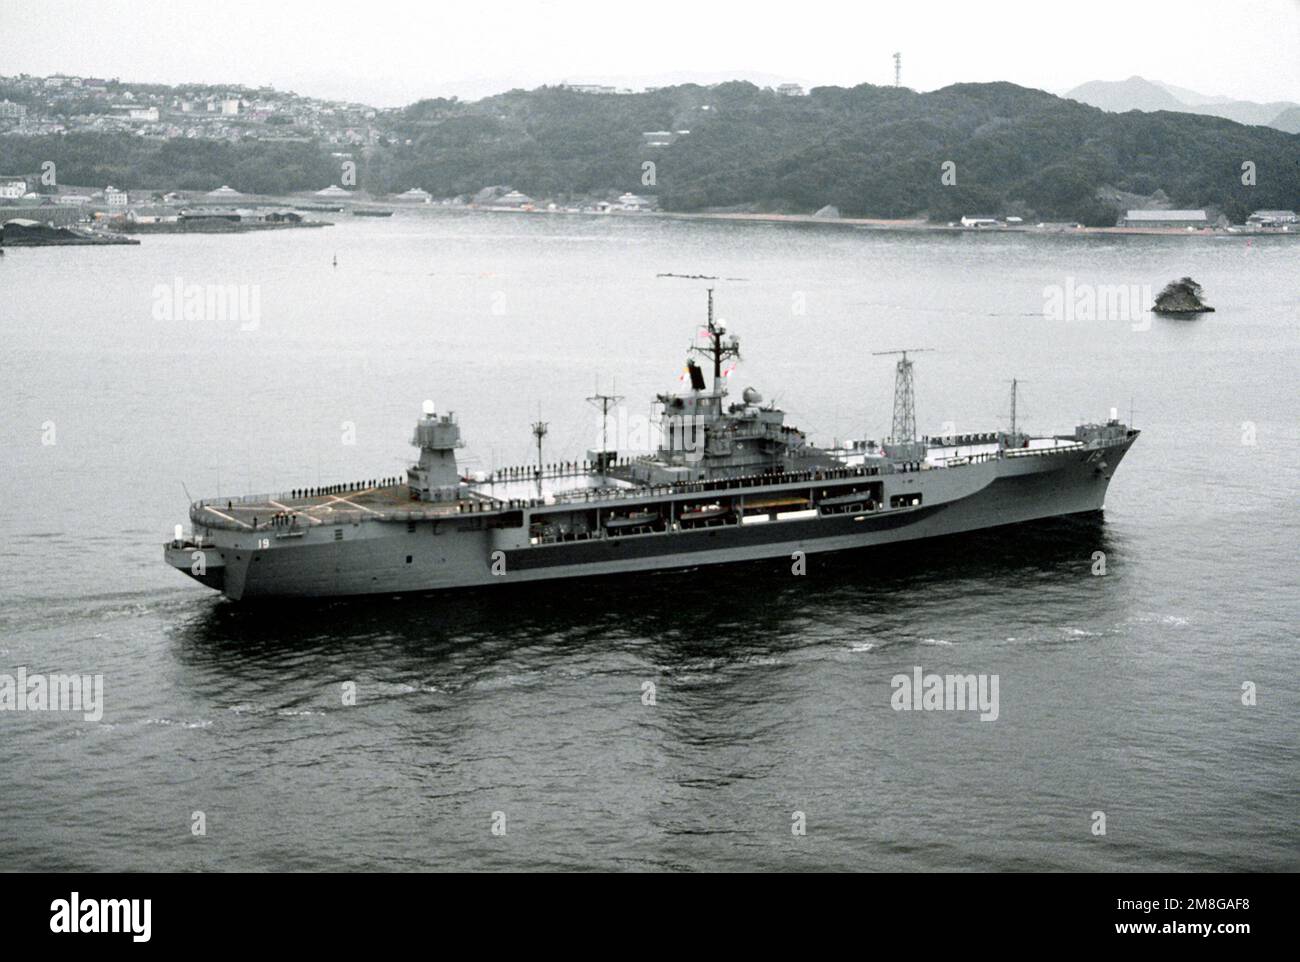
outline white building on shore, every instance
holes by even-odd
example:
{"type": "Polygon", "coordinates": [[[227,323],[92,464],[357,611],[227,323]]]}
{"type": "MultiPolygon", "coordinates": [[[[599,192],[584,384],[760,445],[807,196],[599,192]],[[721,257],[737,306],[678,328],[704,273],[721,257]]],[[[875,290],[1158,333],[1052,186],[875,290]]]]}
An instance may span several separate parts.
{"type": "Polygon", "coordinates": [[[618,200],[620,209],[627,211],[643,211],[650,210],[654,205],[652,200],[627,192],[619,196],[618,200]]]}
{"type": "Polygon", "coordinates": [[[1248,226],[1259,228],[1269,228],[1287,230],[1294,230],[1300,222],[1295,211],[1286,210],[1257,210],[1248,217],[1246,222],[1248,226]]]}
{"type": "Polygon", "coordinates": [[[1122,227],[1170,228],[1183,229],[1201,229],[1211,226],[1205,210],[1128,210],[1118,225],[1122,227]]]}

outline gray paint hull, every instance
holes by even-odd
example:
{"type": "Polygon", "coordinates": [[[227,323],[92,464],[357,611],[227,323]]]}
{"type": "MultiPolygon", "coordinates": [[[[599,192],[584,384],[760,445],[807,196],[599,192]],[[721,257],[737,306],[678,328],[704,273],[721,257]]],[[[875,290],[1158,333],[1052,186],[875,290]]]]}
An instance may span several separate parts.
{"type": "Polygon", "coordinates": [[[194,575],[195,548],[167,547],[167,561],[234,599],[269,597],[318,597],[430,591],[661,570],[858,549],[960,533],[1102,509],[1111,476],[1137,434],[1103,450],[1073,451],[1039,457],[1003,458],[957,468],[887,475],[886,494],[922,494],[923,506],[866,513],[601,538],[552,544],[530,544],[526,522],[521,528],[492,527],[481,518],[416,523],[374,522],[324,526],[283,541],[259,532],[216,531],[212,544],[201,548],[203,576],[194,575]]]}

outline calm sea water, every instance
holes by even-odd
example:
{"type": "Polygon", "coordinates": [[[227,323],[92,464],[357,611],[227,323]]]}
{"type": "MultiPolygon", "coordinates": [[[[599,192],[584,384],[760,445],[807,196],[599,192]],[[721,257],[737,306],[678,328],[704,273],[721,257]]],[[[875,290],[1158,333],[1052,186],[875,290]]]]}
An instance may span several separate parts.
{"type": "Polygon", "coordinates": [[[1296,397],[1299,246],[1275,239],[1077,238],[881,233],[845,227],[405,212],[389,220],[342,220],[335,228],[229,237],[147,237],[139,248],[10,250],[0,262],[0,499],[0,671],[102,673],[106,710],[98,723],[70,713],[0,712],[0,865],[20,869],[1081,869],[1094,871],[1300,868],[1297,536],[1300,447],[1296,397]],[[548,458],[581,458],[599,435],[586,395],[613,387],[634,424],[676,380],[703,315],[705,282],[657,277],[662,272],[717,275],[717,307],[744,345],[735,384],[759,387],[818,441],[888,432],[893,360],[871,352],[916,346],[919,424],[930,433],[1005,427],[1010,377],[1022,379],[1020,425],[1059,432],[1118,407],[1145,432],[1112,482],[1104,518],[1064,520],[900,550],[811,561],[803,578],[782,563],[513,591],[239,608],[163,566],[160,545],[194,499],[400,473],[423,398],[460,413],[468,470],[527,461],[538,412],[551,423],[548,458]],[[1045,319],[1045,288],[1161,284],[1188,274],[1219,309],[1197,321],[1045,319]],[[1000,718],[891,710],[891,677],[923,670],[999,675],[1000,718]],[[161,291],[177,284],[247,285],[258,321],[159,319],[161,291]],[[793,812],[805,813],[807,835],[791,834],[793,812]],[[193,812],[204,812],[207,836],[192,834],[193,812]],[[1257,705],[1242,705],[1244,682],[1257,686],[1257,705]],[[1105,552],[1107,575],[1092,575],[1095,551],[1105,552]],[[343,683],[356,684],[356,706],[342,704],[343,683]]]}

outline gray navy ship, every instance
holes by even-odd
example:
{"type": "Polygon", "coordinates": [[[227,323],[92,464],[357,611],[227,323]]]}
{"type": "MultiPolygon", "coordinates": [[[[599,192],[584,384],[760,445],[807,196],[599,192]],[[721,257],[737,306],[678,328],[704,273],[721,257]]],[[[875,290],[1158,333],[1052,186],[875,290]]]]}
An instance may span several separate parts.
{"type": "MultiPolygon", "coordinates": [[[[661,438],[654,454],[621,455],[603,443],[582,462],[541,465],[543,423],[536,424],[539,464],[465,475],[456,459],[462,436],[455,412],[440,413],[426,400],[412,440],[419,457],[401,477],[190,504],[191,533],[179,527],[164,549],[165,562],[232,599],[393,594],[663,570],[860,549],[1102,509],[1109,482],[1139,432],[1120,422],[1113,408],[1107,422],[1081,424],[1069,435],[1032,436],[1016,429],[1014,383],[1009,430],[941,437],[916,436],[912,358],[898,351],[891,438],[816,447],[753,387],[731,400],[723,365],[740,357],[739,340],[714,318],[710,290],[707,328],[687,365],[684,389],[659,396],[661,438]]],[[[603,415],[617,398],[597,395],[603,415]]]]}

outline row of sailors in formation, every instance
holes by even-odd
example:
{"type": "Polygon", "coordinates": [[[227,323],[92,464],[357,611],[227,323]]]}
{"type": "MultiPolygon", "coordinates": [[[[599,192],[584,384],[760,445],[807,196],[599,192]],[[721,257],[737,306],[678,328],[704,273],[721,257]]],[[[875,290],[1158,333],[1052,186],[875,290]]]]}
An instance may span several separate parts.
{"type": "MultiPolygon", "coordinates": [[[[594,469],[595,465],[587,461],[564,461],[544,464],[540,470],[549,473],[566,473],[589,472],[594,469]]],[[[539,469],[536,464],[523,466],[501,468],[493,472],[494,479],[526,477],[535,477],[539,469]]],[[[626,464],[628,459],[611,459],[610,466],[626,464]]]]}
{"type": "MultiPolygon", "coordinates": [[[[291,527],[297,525],[297,515],[284,512],[276,512],[266,524],[275,527],[291,527]]],[[[251,526],[253,530],[257,530],[259,526],[259,520],[258,516],[254,515],[251,520],[251,526]]]]}
{"type": "Polygon", "coordinates": [[[401,483],[401,479],[394,477],[393,477],[304,489],[295,489],[289,493],[294,498],[306,498],[327,495],[332,495],[357,492],[379,487],[393,486],[401,483]]]}
{"type": "MultiPolygon", "coordinates": [[[[399,478],[389,477],[365,481],[303,489],[295,489],[290,492],[291,498],[303,498],[356,492],[378,487],[392,486],[401,483],[399,478]]],[[[285,512],[277,512],[268,523],[276,527],[297,525],[296,514],[285,512]]],[[[259,522],[257,516],[252,517],[252,528],[257,529],[259,522]]],[[[226,509],[233,510],[233,502],[228,500],[226,509]]]]}

